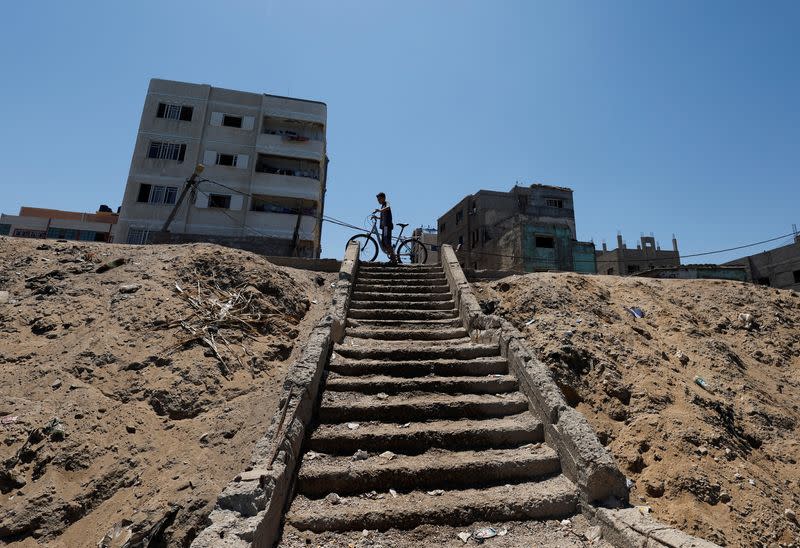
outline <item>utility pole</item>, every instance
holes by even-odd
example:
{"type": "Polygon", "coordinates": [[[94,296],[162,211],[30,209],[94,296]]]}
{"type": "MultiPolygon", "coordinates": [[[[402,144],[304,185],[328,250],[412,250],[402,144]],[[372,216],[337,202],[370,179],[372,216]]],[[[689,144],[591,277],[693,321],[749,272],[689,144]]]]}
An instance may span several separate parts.
{"type": "Polygon", "coordinates": [[[168,232],[169,227],[175,216],[181,204],[189,190],[195,187],[197,183],[197,176],[203,172],[204,168],[204,164],[197,164],[195,169],[191,176],[186,180],[185,185],[174,206],[163,226],[160,232],[168,232]]]}

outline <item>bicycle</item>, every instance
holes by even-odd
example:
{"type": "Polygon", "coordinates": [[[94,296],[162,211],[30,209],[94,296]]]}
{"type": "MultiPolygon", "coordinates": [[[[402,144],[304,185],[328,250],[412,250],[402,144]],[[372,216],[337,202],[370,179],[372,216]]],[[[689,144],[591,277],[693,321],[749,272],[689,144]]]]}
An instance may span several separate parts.
{"type": "MultiPolygon", "coordinates": [[[[403,232],[408,223],[396,223],[401,229],[397,237],[393,237],[393,241],[397,241],[396,254],[397,260],[399,264],[405,263],[408,264],[417,263],[424,264],[427,260],[427,249],[424,243],[415,238],[402,238],[403,232]]],[[[355,235],[348,240],[347,245],[354,241],[358,242],[360,250],[359,256],[359,260],[363,262],[372,262],[377,258],[379,250],[383,248],[377,243],[381,241],[381,235],[377,228],[378,217],[371,214],[372,225],[371,229],[365,233],[355,235]]]]}

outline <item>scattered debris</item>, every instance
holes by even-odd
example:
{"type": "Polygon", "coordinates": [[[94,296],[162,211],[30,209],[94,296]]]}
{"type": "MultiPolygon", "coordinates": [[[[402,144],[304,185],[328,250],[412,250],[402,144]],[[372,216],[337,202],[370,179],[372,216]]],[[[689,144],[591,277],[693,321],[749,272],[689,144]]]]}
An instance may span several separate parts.
{"type": "Polygon", "coordinates": [[[681,364],[685,366],[690,361],[689,357],[679,350],[675,353],[675,356],[681,364]]]}
{"type": "Polygon", "coordinates": [[[351,459],[355,461],[366,460],[369,458],[369,454],[365,451],[360,449],[355,452],[355,453],[351,459]]]}
{"type": "Polygon", "coordinates": [[[347,423],[346,422],[346,427],[351,430],[355,430],[359,428],[359,423],[351,422],[347,423]]]}
{"type": "Polygon", "coordinates": [[[468,532],[462,532],[457,534],[457,537],[465,544],[468,542],[472,535],[468,532]]]}
{"type": "Polygon", "coordinates": [[[304,458],[306,460],[314,460],[314,459],[319,457],[321,455],[320,454],[314,451],[309,450],[305,455],[304,458]]]}
{"type": "Polygon", "coordinates": [[[136,433],[137,430],[135,426],[128,424],[130,425],[126,425],[126,431],[131,434],[136,433]]]}
{"type": "Polygon", "coordinates": [[[18,421],[18,416],[5,416],[0,419],[0,424],[6,425],[10,425],[18,421]]]}
{"type": "Polygon", "coordinates": [[[699,376],[695,376],[694,379],[695,384],[696,384],[705,390],[710,391],[708,384],[703,378],[699,376]]]}
{"type": "Polygon", "coordinates": [[[505,528],[503,528],[497,532],[497,535],[500,536],[504,536],[508,534],[508,529],[504,527],[505,528]]]}
{"type": "Polygon", "coordinates": [[[387,460],[391,460],[395,458],[396,455],[392,452],[390,451],[386,451],[382,453],[379,456],[387,460]]]}
{"type": "Polygon", "coordinates": [[[54,390],[56,390],[62,386],[62,380],[60,379],[58,379],[51,383],[51,388],[54,390]]]}
{"type": "Polygon", "coordinates": [[[572,522],[568,519],[564,519],[560,521],[560,524],[563,526],[569,526],[571,523],[572,522]]]}
{"type": "Polygon", "coordinates": [[[121,284],[118,289],[119,293],[126,294],[132,294],[138,291],[142,286],[138,284],[121,284]]]}
{"type": "Polygon", "coordinates": [[[798,523],[798,519],[796,514],[792,509],[786,508],[784,511],[784,516],[790,521],[794,523],[798,523]]]}
{"type": "Polygon", "coordinates": [[[10,298],[10,293],[7,291],[0,291],[0,304],[5,304],[9,302],[10,298]]]}
{"type": "Polygon", "coordinates": [[[526,326],[528,326],[532,324],[536,321],[536,318],[532,318],[523,324],[526,326]]]}
{"type": "Polygon", "coordinates": [[[410,427],[410,423],[411,425],[410,421],[409,423],[400,424],[399,423],[398,428],[406,428],[410,427]]]}
{"type": "Polygon", "coordinates": [[[644,505],[637,505],[639,506],[635,506],[635,507],[641,514],[646,515],[650,513],[652,509],[648,506],[644,505]]]}
{"type": "Polygon", "coordinates": [[[123,520],[114,525],[97,544],[97,548],[115,548],[127,546],[132,536],[132,522],[128,520],[123,520]]]}
{"type": "Polygon", "coordinates": [[[393,498],[397,498],[398,494],[397,493],[394,489],[389,489],[389,493],[393,498]]]}
{"type": "Polygon", "coordinates": [[[440,489],[435,489],[437,490],[427,491],[427,493],[428,495],[433,496],[440,496],[444,494],[444,490],[440,489]]]}
{"type": "Polygon", "coordinates": [[[385,400],[389,398],[388,394],[381,392],[376,395],[376,398],[380,400],[385,400]]]}
{"type": "Polygon", "coordinates": [[[113,260],[102,265],[95,270],[96,273],[103,273],[112,269],[116,268],[125,264],[126,260],[123,258],[119,258],[114,260],[113,260]]]}
{"type": "Polygon", "coordinates": [[[480,542],[487,539],[497,536],[497,531],[493,528],[488,527],[482,528],[476,530],[472,533],[472,537],[480,542]]]}
{"type": "Polygon", "coordinates": [[[634,318],[638,318],[640,319],[645,317],[645,313],[641,308],[637,307],[626,307],[625,310],[629,312],[634,318]]]}
{"type": "Polygon", "coordinates": [[[333,505],[337,505],[341,502],[341,498],[338,494],[334,493],[329,493],[325,498],[326,501],[333,505]]]}

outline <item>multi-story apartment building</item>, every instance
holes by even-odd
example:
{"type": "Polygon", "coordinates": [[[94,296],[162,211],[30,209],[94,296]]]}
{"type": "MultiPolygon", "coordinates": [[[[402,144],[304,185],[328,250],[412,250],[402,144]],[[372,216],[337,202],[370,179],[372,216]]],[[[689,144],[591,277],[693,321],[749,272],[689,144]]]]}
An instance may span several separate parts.
{"type": "Polygon", "coordinates": [[[675,268],[681,265],[677,240],[673,235],[672,242],[672,250],[662,250],[660,246],[656,241],[654,236],[641,236],[640,242],[635,249],[629,249],[625,243],[621,234],[617,234],[617,248],[609,251],[606,244],[602,243],[602,249],[597,251],[597,266],[599,274],[618,275],[631,275],[650,270],[662,268],[675,268]]]}
{"type": "Polygon", "coordinates": [[[754,283],[782,289],[792,289],[800,293],[800,234],[795,233],[793,243],[724,263],[728,266],[742,266],[746,271],[748,280],[754,283]]]}
{"type": "Polygon", "coordinates": [[[152,79],[147,92],[114,241],[135,244],[150,243],[208,241],[270,255],[319,256],[328,159],[326,153],[327,106],[321,102],[218,88],[207,85],[152,79]],[[187,179],[195,170],[197,163],[205,166],[197,184],[180,205],[167,233],[159,232],[175,205],[187,179]]]}
{"type": "Polygon", "coordinates": [[[575,216],[572,190],[568,188],[537,184],[526,187],[516,185],[508,192],[482,190],[466,197],[438,219],[438,244],[452,244],[464,268],[479,270],[510,270],[525,272],[554,270],[596,273],[594,246],[592,242],[580,242],[576,240],[575,216]]]}
{"type": "Polygon", "coordinates": [[[113,228],[117,222],[118,216],[108,206],[102,205],[96,213],[88,213],[29,207],[21,207],[18,215],[0,215],[0,235],[31,238],[41,238],[110,242],[113,228]]]}

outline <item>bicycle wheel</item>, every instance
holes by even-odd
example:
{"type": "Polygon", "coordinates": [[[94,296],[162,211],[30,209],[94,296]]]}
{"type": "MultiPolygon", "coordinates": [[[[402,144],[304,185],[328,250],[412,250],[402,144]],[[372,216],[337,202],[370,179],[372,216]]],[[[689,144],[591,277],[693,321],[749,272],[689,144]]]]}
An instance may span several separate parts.
{"type": "Polygon", "coordinates": [[[399,263],[408,264],[424,264],[427,260],[427,250],[425,245],[417,239],[410,238],[402,240],[397,247],[397,259],[399,263]]]}
{"type": "Polygon", "coordinates": [[[375,260],[378,254],[378,246],[375,240],[370,236],[366,234],[360,234],[350,238],[347,243],[348,245],[354,241],[358,242],[360,250],[359,255],[359,261],[364,262],[371,262],[375,260]]]}

